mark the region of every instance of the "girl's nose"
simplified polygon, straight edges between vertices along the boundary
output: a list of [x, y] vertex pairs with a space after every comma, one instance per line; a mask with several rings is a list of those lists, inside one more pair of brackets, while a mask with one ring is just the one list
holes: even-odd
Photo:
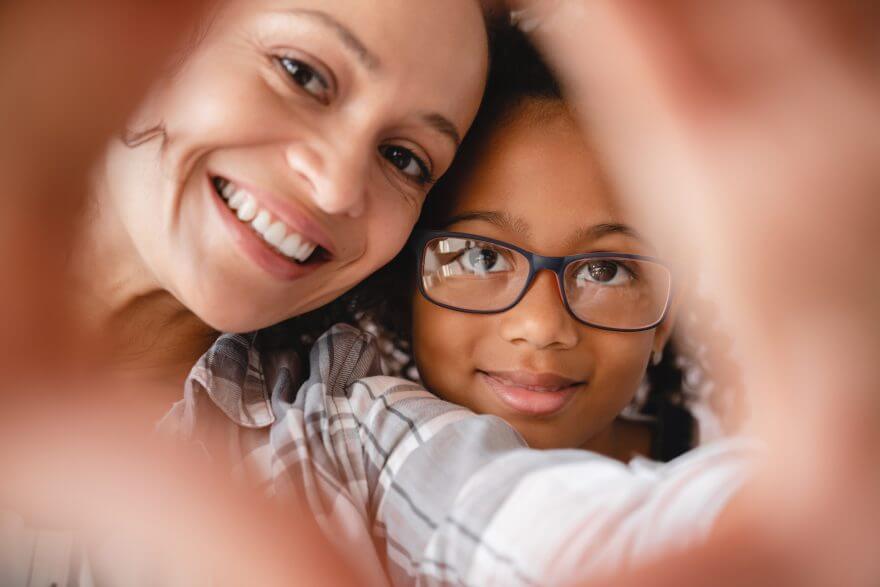
[[541, 271], [535, 278], [522, 300], [513, 308], [502, 315], [501, 324], [501, 337], [514, 344], [529, 344], [537, 349], [560, 350], [572, 348], [579, 342], [579, 332], [576, 324], [565, 308], [555, 275], [548, 271]]

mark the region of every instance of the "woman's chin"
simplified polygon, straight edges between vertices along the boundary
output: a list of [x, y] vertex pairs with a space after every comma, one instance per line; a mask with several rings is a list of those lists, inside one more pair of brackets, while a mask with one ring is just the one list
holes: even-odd
[[199, 303], [186, 304], [200, 320], [212, 329], [219, 332], [242, 333], [255, 331], [281, 322], [291, 316], [299, 313], [296, 308], [273, 309], [271, 303], [263, 303], [241, 296], [230, 295], [219, 299], [209, 301], [203, 300]]
[[322, 306], [348, 288], [330, 289], [325, 275], [288, 284], [282, 287], [275, 281], [260, 274], [241, 270], [240, 266], [221, 265], [217, 264], [211, 266], [205, 262], [196, 275], [177, 275], [173, 287], [168, 287], [182, 305], [191, 311], [199, 320], [218, 332], [250, 332], [274, 325]]

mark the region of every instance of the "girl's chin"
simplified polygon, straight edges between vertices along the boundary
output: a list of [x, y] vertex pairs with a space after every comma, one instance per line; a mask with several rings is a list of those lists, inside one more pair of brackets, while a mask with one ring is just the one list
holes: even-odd
[[579, 428], [574, 428], [579, 423], [575, 422], [570, 423], [572, 427], [567, 427], [564, 418], [557, 421], [552, 421], [532, 419], [516, 419], [511, 418], [509, 423], [515, 428], [524, 439], [530, 448], [545, 450], [568, 449], [575, 449], [582, 448], [584, 443], [583, 434]]

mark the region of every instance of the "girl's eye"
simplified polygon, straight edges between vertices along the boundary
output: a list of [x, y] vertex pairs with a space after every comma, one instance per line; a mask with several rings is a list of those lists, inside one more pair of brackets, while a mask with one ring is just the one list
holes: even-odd
[[387, 145], [379, 148], [380, 154], [392, 164], [397, 169], [406, 176], [420, 185], [428, 184], [433, 182], [430, 171], [424, 161], [418, 157], [410, 150], [399, 146], [391, 145]]
[[308, 93], [324, 104], [329, 103], [330, 85], [325, 78], [312, 67], [301, 61], [287, 57], [282, 57], [277, 60], [295, 84], [301, 87]]
[[633, 278], [632, 273], [625, 267], [619, 263], [608, 260], [597, 260], [585, 263], [578, 273], [577, 279], [603, 285], [620, 285], [629, 281]]
[[512, 266], [509, 260], [500, 252], [494, 249], [483, 246], [473, 246], [462, 252], [458, 259], [460, 265], [470, 274], [482, 274], [503, 272], [512, 270]]

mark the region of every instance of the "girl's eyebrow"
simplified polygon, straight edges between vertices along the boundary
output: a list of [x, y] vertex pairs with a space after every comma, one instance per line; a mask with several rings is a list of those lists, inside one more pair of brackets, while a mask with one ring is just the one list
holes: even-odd
[[[443, 226], [447, 227], [460, 222], [477, 220], [490, 223], [506, 231], [515, 233], [527, 240], [531, 237], [531, 231], [529, 223], [524, 219], [506, 212], [494, 211], [472, 211], [456, 215], [450, 218]], [[641, 234], [632, 227], [623, 223], [608, 222], [578, 229], [566, 240], [565, 247], [574, 249], [586, 242], [591, 242], [611, 234], [621, 234], [635, 239], [646, 245], [650, 244]]]
[[453, 216], [448, 219], [444, 226], [447, 227], [460, 222], [477, 220], [493, 224], [504, 230], [518, 234], [527, 240], [531, 235], [531, 230], [528, 222], [522, 218], [510, 214], [506, 212], [492, 211], [472, 211]]
[[620, 223], [609, 222], [597, 224], [589, 227], [576, 230], [566, 242], [566, 246], [573, 248], [583, 242], [591, 242], [611, 234], [620, 234], [631, 237], [647, 245], [647, 241], [632, 227], [628, 225]]

